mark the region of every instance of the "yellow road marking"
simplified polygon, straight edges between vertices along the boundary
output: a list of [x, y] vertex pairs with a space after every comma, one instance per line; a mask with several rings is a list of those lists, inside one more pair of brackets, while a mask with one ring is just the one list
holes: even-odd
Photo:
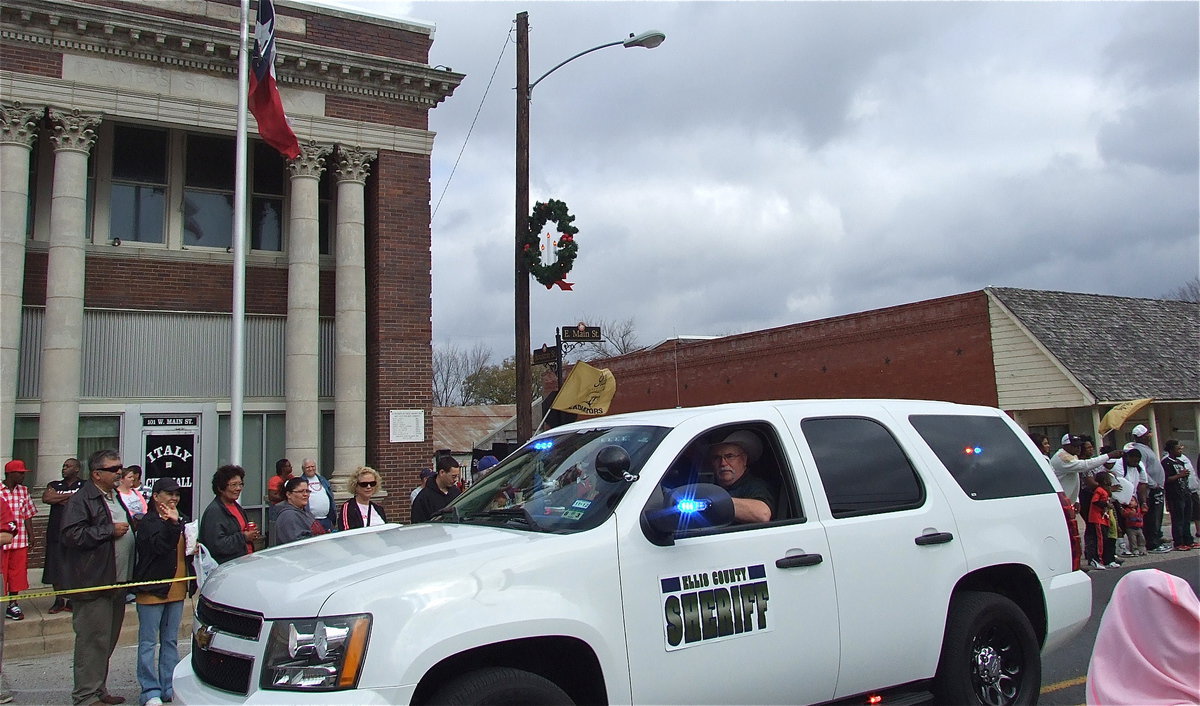
[[1041, 687], [1041, 693], [1047, 693], [1064, 689], [1084, 684], [1086, 683], [1086, 676], [1082, 676], [1062, 681]]

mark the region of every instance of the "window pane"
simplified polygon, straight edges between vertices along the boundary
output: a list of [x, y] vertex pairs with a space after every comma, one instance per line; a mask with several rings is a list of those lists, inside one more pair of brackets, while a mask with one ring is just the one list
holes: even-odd
[[[264, 503], [265, 494], [262, 472], [263, 414], [247, 413], [243, 415], [243, 430], [241, 464], [245, 472], [244, 487], [238, 502], [245, 508], [255, 507]], [[218, 458], [213, 470], [230, 463], [228, 450], [230, 445], [230, 415], [220, 414], [218, 420]], [[206, 487], [211, 487], [211, 475], [203, 478], [197, 477], [197, 483], [204, 483]]]
[[37, 451], [39, 435], [39, 417], [16, 417], [14, 421], [14, 436], [12, 444], [12, 458], [24, 460], [26, 467], [32, 472], [26, 477], [32, 479], [26, 482], [33, 489], [32, 478], [38, 478], [37, 483], [44, 486], [48, 482], [59, 477], [53, 473], [42, 476], [37, 475]]
[[222, 194], [185, 190], [183, 207], [184, 217], [184, 245], [228, 248], [232, 244], [233, 194]]
[[914, 470], [904, 453], [887, 429], [874, 420], [858, 418], [804, 419], [801, 424], [805, 439], [811, 450], [834, 517], [845, 517], [906, 509], [919, 506], [923, 501], [923, 492]]
[[252, 201], [251, 249], [258, 250], [282, 251], [282, 233], [281, 229], [282, 211], [282, 199], [255, 197]]
[[318, 224], [319, 254], [323, 255], [327, 255], [331, 254], [331, 245], [330, 241], [331, 225], [330, 220], [331, 216], [330, 209], [330, 201], [321, 198], [318, 203]]
[[114, 183], [111, 190], [110, 207], [110, 237], [129, 241], [153, 243], [162, 243], [165, 218], [165, 188], [159, 187]]
[[255, 141], [253, 145], [253, 193], [283, 196], [286, 168], [285, 158], [273, 148], [263, 142]]
[[141, 128], [117, 124], [114, 129], [113, 157], [112, 176], [114, 180], [124, 180], [155, 184], [166, 184], [168, 143], [168, 135], [166, 131]]
[[1004, 421], [998, 418], [963, 415], [911, 415], [910, 422], [969, 497], [978, 500], [1013, 497], [1054, 492], [1041, 467]]
[[[89, 456], [97, 451], [105, 449], [115, 449], [120, 450], [119, 438], [120, 426], [120, 417], [81, 417], [79, 420], [78, 457], [86, 470]], [[123, 459], [124, 463], [130, 463], [132, 459]], [[138, 455], [137, 449], [133, 451], [134, 455]]]
[[185, 186], [230, 190], [234, 190], [235, 164], [235, 144], [233, 139], [206, 135], [187, 135]]

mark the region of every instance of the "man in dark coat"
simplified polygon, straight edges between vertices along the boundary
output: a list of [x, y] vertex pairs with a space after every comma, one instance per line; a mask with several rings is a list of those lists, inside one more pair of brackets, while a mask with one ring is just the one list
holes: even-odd
[[414, 524], [427, 521], [438, 511], [445, 507], [460, 494], [458, 484], [460, 473], [460, 464], [452, 456], [444, 455], [436, 460], [437, 475], [428, 481], [425, 486], [417, 495], [411, 510], [411, 519]]
[[125, 610], [125, 588], [102, 588], [129, 581], [134, 560], [134, 535], [130, 532], [131, 518], [115, 489], [123, 466], [118, 451], [107, 449], [95, 452], [88, 461], [90, 479], [68, 501], [63, 514], [61, 539], [64, 563], [61, 580], [65, 589], [103, 587], [99, 590], [74, 594], [72, 620], [75, 635], [72, 704], [121, 704], [125, 698], [108, 693], [106, 684], [110, 659], [119, 637]]

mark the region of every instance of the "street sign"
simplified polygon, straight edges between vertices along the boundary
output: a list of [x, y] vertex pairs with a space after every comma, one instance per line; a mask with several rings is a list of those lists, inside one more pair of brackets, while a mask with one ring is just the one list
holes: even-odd
[[571, 325], [561, 327], [561, 339], [566, 342], [598, 342], [602, 340], [601, 330], [599, 326]]
[[552, 364], [557, 362], [558, 352], [558, 346], [549, 346], [544, 344], [540, 349], [532, 351], [531, 362], [534, 365]]

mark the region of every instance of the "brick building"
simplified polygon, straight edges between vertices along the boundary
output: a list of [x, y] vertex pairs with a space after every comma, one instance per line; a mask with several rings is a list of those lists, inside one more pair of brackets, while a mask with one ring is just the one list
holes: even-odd
[[649, 349], [593, 363], [611, 369], [619, 383], [610, 413], [755, 400], [798, 398], [915, 398], [994, 406], [1008, 411], [1025, 429], [1049, 434], [1055, 441], [1066, 431], [1096, 435], [1102, 415], [1116, 402], [1149, 397], [1156, 401], [1125, 423], [1124, 430], [1143, 422], [1155, 432], [1156, 443], [1177, 437], [1195, 451], [1200, 413], [1200, 305], [1188, 302], [1003, 288], [989, 289], [715, 339], [671, 339]]
[[[232, 234], [239, 0], [6, 0], [0, 8], [0, 223], [3, 267], [0, 287], [0, 457], [20, 457], [36, 470], [26, 480], [37, 496], [66, 458], [113, 446], [152, 477], [171, 474], [194, 486], [190, 504], [199, 510], [212, 498], [209, 477], [228, 457], [233, 265]], [[283, 102], [303, 150], [299, 159], [286, 160], [259, 140], [249, 117], [245, 358], [244, 505], [258, 517], [275, 459], [312, 457], [335, 483], [363, 462], [380, 470], [390, 490], [407, 490], [433, 453], [428, 420], [431, 408], [430, 111], [451, 94], [464, 76], [427, 65], [433, 27], [279, 0], [276, 4], [277, 72]], [[404, 491], [383, 500], [391, 516], [403, 519], [409, 510]], [[405, 424], [399, 441], [389, 434], [394, 413]]]

